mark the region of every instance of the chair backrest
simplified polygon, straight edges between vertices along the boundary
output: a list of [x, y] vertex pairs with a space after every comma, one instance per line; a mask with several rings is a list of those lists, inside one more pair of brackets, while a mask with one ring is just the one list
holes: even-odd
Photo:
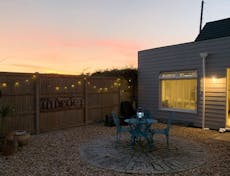
[[143, 109], [144, 114], [144, 118], [147, 118], [154, 119], [154, 118], [151, 113], [150, 111], [145, 109], [144, 111]]
[[111, 112], [114, 123], [116, 126], [117, 130], [119, 130], [121, 128], [120, 123], [120, 121], [118, 115], [116, 113], [112, 112], [112, 114]]
[[174, 111], [171, 111], [169, 114], [169, 116], [167, 122], [167, 127], [166, 127], [168, 131], [169, 131], [172, 121], [174, 117]]

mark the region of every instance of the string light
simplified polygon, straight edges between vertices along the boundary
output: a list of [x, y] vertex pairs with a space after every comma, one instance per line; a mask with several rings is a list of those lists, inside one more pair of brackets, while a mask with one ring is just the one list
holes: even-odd
[[[103, 92], [108, 92], [109, 90], [109, 88], [114, 89], [115, 88], [121, 87], [122, 83], [121, 85], [121, 78], [118, 78], [112, 82], [111, 87], [110, 85], [108, 89], [107, 87], [103, 88], [99, 88], [98, 91], [100, 92], [105, 91]], [[36, 79], [37, 77], [37, 75], [35, 74], [33, 74], [31, 79], [28, 79], [25, 79], [24, 81], [25, 83], [29, 83], [32, 78], [33, 79]], [[75, 84], [71, 84], [70, 87], [73, 88], [74, 88], [78, 85], [82, 85], [82, 81], [80, 80], [78, 80], [77, 83], [77, 85]], [[19, 87], [20, 86], [20, 82], [18, 81], [17, 80], [14, 84], [15, 87]], [[3, 87], [8, 87], [8, 84], [5, 82], [1, 83], [0, 84]], [[58, 91], [61, 89], [59, 86], [54, 87], [55, 90]], [[97, 86], [96, 85], [92, 85], [93, 90], [94, 89], [97, 89]], [[68, 86], [64, 86], [63, 89], [66, 90], [68, 89]], [[91, 85], [91, 82], [89, 81], [85, 82], [89, 85]], [[132, 86], [127, 86], [127, 89], [130, 89], [131, 87]], [[131, 78], [130, 80], [129, 78], [128, 82], [132, 82]], [[87, 80], [85, 76], [83, 79], [86, 80]], [[48, 85], [49, 89], [51, 86], [52, 85]], [[123, 90], [121, 90], [121, 92], [126, 92]], [[24, 84], [27, 85], [29, 84]]]
[[36, 79], [37, 76], [34, 74], [32, 75], [32, 79]]
[[7, 87], [7, 83], [3, 82], [5, 83], [2, 83], [2, 87]]
[[15, 82], [14, 86], [15, 84], [15, 87], [17, 87], [19, 86], [19, 82]]
[[59, 91], [60, 89], [59, 85], [58, 87], [57, 85], [55, 88], [56, 91]]

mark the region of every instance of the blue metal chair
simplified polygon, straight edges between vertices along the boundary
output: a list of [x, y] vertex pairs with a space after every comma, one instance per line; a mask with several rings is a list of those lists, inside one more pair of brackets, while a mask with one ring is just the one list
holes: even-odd
[[175, 112], [171, 111], [168, 118], [167, 123], [167, 124], [166, 128], [162, 129], [153, 129], [151, 130], [152, 132], [153, 137], [154, 135], [159, 134], [165, 135], [167, 144], [167, 147], [169, 147], [169, 134], [171, 123], [174, 117], [174, 113]]
[[144, 114], [144, 118], [154, 119], [154, 118], [150, 111], [145, 109], [144, 111], [143, 109]]
[[120, 133], [123, 133], [131, 131], [129, 129], [129, 128], [124, 127], [120, 125], [120, 120], [117, 114], [113, 112], [112, 113], [112, 117], [116, 127], [116, 140], [118, 141], [120, 138]]

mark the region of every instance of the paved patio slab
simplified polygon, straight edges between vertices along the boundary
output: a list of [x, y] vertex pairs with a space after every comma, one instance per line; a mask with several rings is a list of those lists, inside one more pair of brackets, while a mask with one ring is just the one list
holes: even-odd
[[206, 156], [207, 156], [205, 149], [201, 145], [187, 139], [183, 138], [174, 137], [170, 139], [171, 143], [168, 149], [166, 145], [165, 138], [161, 137], [158, 137], [155, 142], [154, 147], [150, 150], [144, 145], [136, 145], [134, 148], [130, 146], [130, 144], [128, 136], [125, 136], [120, 142], [116, 142], [114, 138], [109, 138], [97, 139], [90, 142], [81, 146], [80, 151], [81, 158], [87, 162], [94, 167], [112, 170], [120, 172], [129, 173], [149, 174], [150, 173], [170, 173], [182, 171], [191, 169], [203, 165], [207, 160]]

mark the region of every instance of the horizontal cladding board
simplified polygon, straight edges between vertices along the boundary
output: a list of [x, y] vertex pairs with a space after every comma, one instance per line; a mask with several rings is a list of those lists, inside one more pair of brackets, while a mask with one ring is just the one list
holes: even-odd
[[[158, 49], [158, 48], [151, 50], [144, 51], [140, 54], [138, 55], [140, 59], [141, 58], [147, 58], [152, 57], [152, 56], [156, 58], [159, 57], [181, 56], [182, 55], [193, 56], [195, 57], [196, 55], [199, 59], [200, 57], [200, 53], [205, 50], [206, 51], [209, 53], [218, 53], [218, 54], [224, 51], [228, 51], [230, 45], [225, 47], [221, 46], [217, 47], [215, 44], [212, 46], [199, 46], [191, 47], [193, 48], [186, 46], [182, 47], [178, 46], [180, 47], [175, 46], [177, 47], [170, 46], [172, 47], [162, 48]], [[220, 49], [223, 51], [219, 51]], [[192, 43], [195, 44], [197, 43]]]
[[157, 87], [157, 84], [159, 84], [153, 81], [155, 80], [151, 79], [147, 79], [149, 80], [143, 80], [138, 83], [145, 83], [145, 85], [141, 84], [143, 85], [139, 85], [139, 87], [149, 88], [156, 87]]
[[225, 106], [226, 105], [226, 101], [206, 101], [205, 104], [208, 105], [220, 105]]
[[[171, 67], [169, 66], [174, 67], [176, 66], [176, 68], [180, 67], [182, 69], [188, 68], [189, 69], [201, 70], [201, 64], [195, 62], [191, 60], [190, 62], [187, 62], [182, 59], [178, 60], [173, 59], [173, 62], [172, 62], [169, 60], [162, 60], [158, 62], [154, 61], [149, 61], [151, 62], [144, 63], [141, 65], [139, 65], [139, 69], [140, 67], [144, 68], [143, 71], [144, 72], [152, 71], [156, 71], [162, 68], [160, 67], [164, 67], [163, 68], [166, 66]], [[226, 64], [221, 63], [223, 64], [219, 65], [214, 65], [206, 71], [206, 76], [211, 76], [209, 77], [221, 75], [219, 76], [225, 76], [226, 74], [226, 68], [230, 67]], [[218, 74], [218, 75], [215, 74], [219, 73]], [[140, 70], [141, 72], [141, 69]]]
[[[230, 67], [229, 66], [229, 62], [228, 64], [229, 60], [228, 62], [223, 62], [217, 59], [220, 63], [216, 64], [218, 63], [209, 64], [208, 67], [206, 64], [206, 75], [208, 76], [214, 74], [216, 72], [220, 72], [226, 74], [226, 68]], [[225, 58], [226, 60], [230, 58], [228, 57]]]
[[224, 123], [225, 122], [225, 118], [216, 116], [213, 116], [209, 117], [211, 116], [206, 116], [206, 123]]
[[[214, 77], [218, 78], [216, 79], [223, 78], [221, 79], [226, 79], [226, 72], [222, 70], [224, 70], [229, 67], [225, 65], [224, 68], [222, 68], [217, 70], [215, 69], [214, 71], [214, 69], [208, 73], [206, 71], [206, 78], [210, 78], [208, 79], [212, 78], [211, 79]], [[213, 67], [215, 67], [214, 65]]]
[[176, 59], [172, 58], [170, 59], [166, 59], [156, 60], [158, 61], [154, 60], [150, 60], [149, 62], [143, 63], [142, 64], [140, 67], [146, 66], [145, 67], [145, 71], [149, 70], [148, 69], [148, 68], [152, 70], [154, 70], [154, 68], [157, 68], [158, 71], [159, 67], [160, 66], [164, 67], [167, 66], [171, 66], [171, 67], [175, 66], [179, 67], [178, 66], [182, 67], [182, 66], [186, 68], [197, 68], [201, 67], [201, 63], [199, 62], [198, 62], [191, 60], [187, 61], [180, 59]]
[[[172, 60], [171, 61], [175, 62], [179, 60], [184, 60], [182, 61], [189, 62], [194, 61], [194, 64], [201, 65], [202, 65], [202, 61], [199, 55], [199, 53], [195, 53], [195, 50], [194, 53], [189, 54], [181, 52], [177, 55], [174, 53], [170, 55], [164, 55], [164, 54], [157, 56], [154, 54], [150, 55], [147, 57], [140, 57], [138, 61], [138, 64], [141, 65], [145, 63], [150, 63], [154, 62], [155, 63], [168, 61]], [[225, 58], [229, 58], [230, 54], [230, 53], [226, 54], [227, 55], [222, 56], [218, 53], [216, 53], [215, 56], [211, 57], [208, 57], [208, 58], [206, 66], [207, 70], [211, 66], [215, 64], [217, 64], [219, 68], [220, 67], [223, 65], [229, 65], [229, 62], [226, 61], [229, 61]], [[225, 51], [228, 52], [230, 51]], [[217, 58], [219, 59], [214, 59]]]
[[[213, 96], [206, 96], [206, 101], [226, 101], [226, 97], [223, 97], [219, 96], [221, 97], [215, 96], [211, 97]], [[200, 101], [203, 101], [202, 95], [200, 98]]]
[[[175, 111], [175, 117], [191, 118], [197, 117], [197, 114], [195, 113], [181, 112]], [[158, 111], [158, 115], [169, 115], [169, 111], [159, 110]]]
[[[214, 92], [221, 93], [222, 91], [222, 93], [226, 92], [226, 87], [220, 87], [222, 88], [216, 87], [207, 87], [205, 88], [206, 92], [210, 92], [210, 93]], [[202, 88], [202, 87], [201, 86], [201, 88]]]
[[222, 97], [226, 97], [226, 92], [206, 92], [205, 96], [206, 94], [207, 98], [208, 96], [211, 97], [219, 96]]
[[180, 60], [182, 59], [187, 62], [190, 62], [194, 60], [195, 63], [199, 63], [200, 65], [202, 63], [200, 58], [199, 55], [194, 55], [194, 53], [188, 54], [181, 52], [176, 55], [175, 53], [174, 53], [170, 55], [163, 55], [162, 53], [161, 57], [159, 54], [159, 56], [155, 56], [154, 54], [144, 58], [140, 58], [139, 63], [140, 64], [144, 63], [148, 63], [149, 61], [156, 62], [160, 62], [164, 61], [163, 62], [167, 60], [167, 61], [171, 60], [172, 61]]
[[[212, 71], [212, 69], [214, 70], [218, 70], [220, 71], [224, 68], [228, 67], [230, 64], [228, 60], [226, 60], [230, 58], [230, 56], [226, 56], [222, 58], [221, 59], [218, 55], [215, 57], [219, 58], [212, 61], [212, 62], [210, 61], [206, 67], [208, 73]], [[216, 66], [213, 68], [211, 67]]]
[[[182, 56], [182, 58], [176, 58], [172, 57], [169, 59], [162, 57], [164, 58], [158, 59], [150, 58], [150, 59], [143, 61], [142, 60], [140, 64], [139, 62], [139, 68], [144, 67], [145, 71], [150, 70], [158, 70], [160, 65], [161, 66], [163, 67], [168, 66], [169, 68], [169, 66], [173, 67], [173, 66], [185, 68], [194, 68], [201, 69], [201, 67], [202, 65], [200, 60], [189, 58], [189, 60], [185, 60]], [[222, 74], [220, 75], [225, 75], [226, 73], [226, 68], [229, 67], [230, 67], [230, 65], [229, 61], [224, 62], [220, 62], [220, 60], [218, 60], [218, 63], [213, 63], [212, 65], [206, 66], [206, 74], [211, 76], [217, 72], [221, 72]], [[226, 57], [225, 60], [227, 60]], [[171, 64], [168, 64], [169, 63]]]
[[[151, 102], [155, 100], [158, 99], [158, 96], [153, 96], [153, 95], [148, 96], [148, 95], [145, 94], [142, 95], [142, 98], [140, 97], [141, 99], [143, 99], [143, 96], [146, 99], [147, 102]], [[147, 98], [147, 99], [146, 98]]]
[[[206, 105], [206, 107], [205, 105], [206, 109], [220, 110], [225, 110], [226, 108], [225, 104], [224, 106], [222, 105]], [[202, 109], [202, 106], [200, 106], [198, 107]]]
[[211, 113], [223, 115], [225, 116], [226, 112], [227, 111], [220, 109], [222, 110], [210, 109], [211, 108], [207, 108], [205, 110], [207, 113]]
[[[197, 118], [191, 117], [187, 117], [187, 118], [180, 116], [176, 116], [175, 118], [174, 116], [173, 122], [178, 123], [178, 122], [181, 123], [189, 124], [191, 123], [195, 124], [193, 123], [199, 123], [200, 120], [195, 119]], [[166, 121], [168, 117], [167, 115], [159, 115], [155, 118], [158, 119]]]
[[215, 82], [211, 79], [213, 78], [209, 79], [206, 79], [206, 86], [209, 87], [218, 87], [216, 88], [220, 87], [224, 87], [222, 88], [226, 87], [226, 79], [225, 78], [223, 79], [219, 79]]

